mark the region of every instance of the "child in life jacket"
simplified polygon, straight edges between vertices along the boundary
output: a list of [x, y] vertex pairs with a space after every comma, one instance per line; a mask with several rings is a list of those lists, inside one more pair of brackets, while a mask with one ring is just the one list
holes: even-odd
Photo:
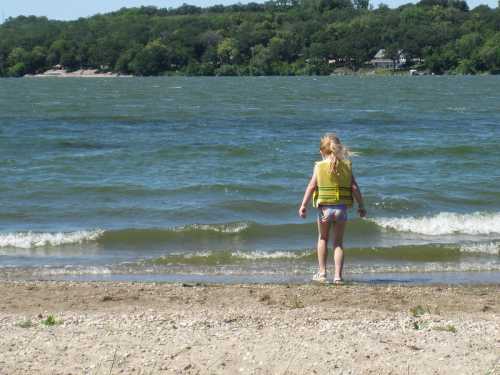
[[353, 206], [353, 198], [357, 201], [359, 217], [365, 217], [367, 213], [364, 207], [363, 200], [359, 187], [352, 172], [352, 165], [349, 158], [353, 153], [343, 145], [338, 137], [332, 133], [322, 137], [320, 141], [320, 153], [323, 160], [315, 163], [313, 175], [305, 191], [299, 211], [299, 216], [305, 219], [307, 212], [307, 205], [312, 197], [314, 206], [318, 209], [318, 229], [319, 235], [317, 247], [319, 270], [313, 277], [314, 282], [327, 282], [327, 273], [326, 266], [328, 250], [327, 249], [330, 232], [332, 226], [335, 270], [334, 282], [340, 284], [342, 280], [343, 263], [344, 259], [343, 238], [347, 220], [347, 209]]

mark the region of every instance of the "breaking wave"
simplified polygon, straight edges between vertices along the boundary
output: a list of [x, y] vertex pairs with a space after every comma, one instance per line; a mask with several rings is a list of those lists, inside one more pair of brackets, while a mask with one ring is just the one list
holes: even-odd
[[95, 230], [91, 231], [83, 230], [82, 231], [49, 233], [23, 232], [0, 234], [0, 248], [10, 247], [27, 249], [40, 247], [59, 246], [73, 244], [78, 244], [90, 241], [95, 241], [99, 239], [105, 231], [101, 230]]
[[[107, 230], [102, 229], [82, 230], [67, 232], [26, 232], [0, 233], [0, 248], [21, 248], [26, 249], [75, 245], [92, 242], [105, 248], [111, 247], [136, 248], [146, 250], [153, 247], [159, 249], [175, 245], [172, 249], [176, 248], [181, 250], [238, 248], [242, 244], [258, 243], [265, 248], [267, 243], [278, 244], [284, 241], [289, 245], [303, 243], [304, 239], [310, 239], [316, 231], [314, 223], [260, 224], [253, 222], [233, 222], [216, 224], [194, 224], [168, 228], [131, 228]], [[367, 244], [372, 243], [384, 231], [388, 237], [393, 232], [402, 234], [407, 233], [420, 244], [447, 243], [463, 245], [462, 252], [476, 252], [492, 254], [498, 253], [497, 241], [500, 237], [500, 213], [477, 212], [469, 214], [448, 213], [444, 212], [432, 216], [412, 217], [398, 217], [374, 218], [367, 220], [356, 219], [349, 222], [347, 233], [348, 238], [364, 239]], [[455, 240], [452, 235], [462, 235]], [[252, 250], [251, 246], [246, 246], [246, 250]], [[473, 245], [463, 244], [464, 240]], [[391, 247], [399, 244], [392, 242]], [[301, 247], [292, 248], [288, 247], [284, 249], [296, 249]], [[409, 245], [403, 240], [402, 245]]]
[[500, 234], [500, 213], [492, 213], [476, 212], [469, 214], [463, 214], [443, 212], [433, 216], [393, 218], [380, 218], [372, 219], [376, 224], [385, 229], [401, 232], [410, 232], [420, 234], [437, 236], [442, 235], [458, 234], [479, 235]]

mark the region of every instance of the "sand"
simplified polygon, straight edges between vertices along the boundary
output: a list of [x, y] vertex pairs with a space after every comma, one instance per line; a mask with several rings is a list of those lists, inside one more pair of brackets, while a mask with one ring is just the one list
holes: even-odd
[[129, 75], [122, 75], [117, 73], [109, 72], [100, 72], [95, 69], [79, 69], [74, 71], [70, 71], [63, 69], [57, 68], [59, 69], [50, 69], [42, 73], [36, 74], [28, 74], [23, 77], [47, 77], [70, 78], [78, 77], [87, 78], [98, 78], [121, 77], [132, 77]]
[[330, 286], [304, 285], [218, 285], [91, 282], [44, 282], [0, 282], [0, 374], [322, 374], [500, 374], [499, 299], [500, 285], [478, 286], [445, 286], [356, 285]]

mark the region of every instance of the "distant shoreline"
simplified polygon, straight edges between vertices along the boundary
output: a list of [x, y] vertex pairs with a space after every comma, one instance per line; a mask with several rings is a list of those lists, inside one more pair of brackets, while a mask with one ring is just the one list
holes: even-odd
[[[69, 70], [60, 65], [57, 65], [41, 73], [33, 74], [27, 74], [21, 77], [28, 78], [54, 77], [57, 78], [98, 78], [123, 77], [144, 77], [134, 75], [117, 73], [110, 71], [104, 71], [94, 68]], [[293, 76], [403, 76], [408, 75], [412, 76], [433, 75], [428, 72], [422, 71], [418, 71], [415, 69], [400, 69], [396, 70], [384, 68], [363, 68], [356, 71], [346, 67], [339, 67], [329, 74], [319, 75], [290, 75]], [[173, 76], [192, 77], [200, 77], [200, 75], [191, 75], [180, 72], [170, 72], [170, 73], [148, 76], [149, 77], [169, 77]], [[258, 75], [205, 75], [202, 77], [219, 77], [224, 76], [239, 77], [243, 77], [260, 76]], [[285, 76], [283, 75], [260, 75], [265, 77]]]
[[[26, 74], [20, 78], [44, 78], [48, 77], [61, 78], [104, 78], [121, 77], [125, 78], [138, 77], [303, 77], [314, 76], [318, 77], [339, 76], [471, 76], [473, 75], [455, 74], [446, 74], [438, 75], [424, 71], [410, 70], [374, 69], [361, 69], [357, 71], [345, 68], [340, 68], [329, 74], [321, 75], [231, 75], [191, 75], [180, 72], [148, 76], [134, 75], [111, 72], [103, 72], [96, 69], [80, 69], [72, 71], [69, 70], [53, 68], [42, 73], [34, 74]], [[492, 76], [496, 74], [482, 73], [480, 74], [475, 74], [472, 76]]]
[[[349, 72], [343, 72], [333, 73], [326, 75], [245, 75], [191, 75], [179, 73], [149, 76], [129, 75], [111, 72], [99, 72], [93, 69], [80, 69], [76, 71], [65, 71], [61, 72], [53, 70], [49, 70], [45, 72], [36, 74], [27, 74], [18, 78], [112, 78], [116, 77], [129, 78], [140, 77], [138, 78], [153, 77], [318, 77], [341, 76], [412, 76], [408, 71], [385, 72], [377, 71]], [[413, 74], [413, 76], [421, 76], [434, 75], [432, 74]]]
[[69, 71], [65, 69], [61, 68], [54, 68], [46, 71], [42, 73], [36, 74], [27, 74], [22, 77], [29, 78], [49, 77], [64, 78], [76, 78], [74, 77], [83, 78], [98, 78], [121, 77], [134, 77], [131, 75], [124, 75], [116, 73], [110, 72], [101, 72], [96, 69], [80, 69], [73, 71]]

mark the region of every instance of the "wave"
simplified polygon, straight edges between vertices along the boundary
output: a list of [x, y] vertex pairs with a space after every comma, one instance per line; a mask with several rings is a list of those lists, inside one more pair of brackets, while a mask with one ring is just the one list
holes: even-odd
[[188, 264], [195, 265], [223, 265], [241, 263], [252, 261], [266, 261], [273, 260], [280, 261], [287, 260], [314, 260], [315, 254], [310, 251], [302, 251], [298, 252], [290, 251], [274, 251], [270, 252], [262, 251], [251, 251], [247, 252], [239, 251], [201, 251], [199, 252], [184, 252], [186, 253], [177, 252], [169, 254], [147, 261], [148, 264], [163, 265]]
[[226, 200], [223, 202], [212, 205], [218, 208], [235, 211], [236, 212], [243, 212], [248, 213], [253, 212], [257, 214], [281, 214], [285, 212], [290, 212], [294, 213], [297, 208], [296, 204], [263, 201], [261, 200], [250, 200]]
[[[418, 262], [434, 262], [457, 261], [464, 255], [482, 253], [490, 255], [499, 255], [500, 243], [471, 243], [466, 245], [459, 246], [450, 244], [409, 245], [405, 246], [362, 248], [348, 248], [348, 255], [351, 260], [362, 259], [376, 259]], [[158, 265], [202, 265], [206, 266], [238, 264], [252, 262], [287, 262], [291, 261], [316, 262], [316, 254], [314, 250], [287, 251], [225, 251], [174, 252], [160, 257], [148, 260], [146, 263]]]
[[[209, 144], [197, 143], [189, 145], [192, 147], [197, 149], [197, 153], [202, 153], [233, 157], [243, 157], [241, 158], [252, 156], [256, 154], [256, 148], [251, 146], [245, 146], [225, 144]], [[186, 145], [174, 145], [156, 150], [151, 152], [158, 157], [166, 158], [184, 154], [186, 149]]]
[[250, 224], [245, 222], [234, 222], [236, 223], [220, 224], [194, 224], [183, 226], [177, 227], [170, 230], [173, 232], [183, 233], [188, 232], [203, 232], [226, 233], [240, 233], [246, 230], [250, 227]]
[[115, 146], [93, 142], [80, 140], [60, 140], [55, 144], [61, 148], [73, 149], [77, 149], [92, 150], [99, 149], [97, 150], [108, 148], [115, 148]]
[[[436, 147], [429, 148], [423, 147], [411, 148], [407, 148], [393, 151], [394, 156], [401, 157], [422, 157], [422, 155], [432, 155], [433, 157], [440, 156], [451, 156], [455, 157], [468, 155], [473, 154], [481, 154], [485, 152], [484, 145], [477, 146], [473, 145], [454, 145], [450, 146]], [[429, 154], [430, 150], [433, 153]]]
[[424, 203], [417, 200], [405, 197], [399, 196], [383, 196], [371, 197], [367, 196], [366, 198], [370, 200], [372, 205], [378, 209], [381, 209], [387, 211], [398, 212], [414, 210], [417, 210], [423, 207]]
[[[311, 223], [266, 225], [253, 222], [231, 222], [216, 224], [195, 224], [166, 228], [131, 228], [111, 230], [84, 230], [72, 232], [48, 232], [44, 233], [30, 232], [5, 233], [0, 235], [0, 247], [27, 248], [58, 246], [94, 241], [105, 247], [135, 247], [146, 250], [150, 247], [156, 246], [175, 245], [180, 249], [188, 249], [188, 244], [198, 248], [202, 245], [217, 248], [244, 243], [266, 241], [300, 240], [311, 237], [315, 231], [315, 224]], [[378, 232], [377, 224], [367, 221], [355, 220], [349, 228], [359, 235]]]
[[266, 185], [244, 184], [196, 184], [194, 185], [186, 186], [168, 190], [168, 192], [178, 194], [182, 193], [185, 194], [189, 194], [193, 193], [200, 194], [201, 192], [206, 193], [241, 193], [260, 194], [267, 194], [280, 191], [286, 191], [286, 188], [281, 185]]
[[[102, 185], [83, 184], [66, 187], [66, 193], [85, 193], [108, 194], [118, 194], [126, 196], [148, 197], [155, 196], [177, 196], [184, 195], [189, 196], [192, 194], [212, 194], [226, 194], [224, 195], [238, 194], [253, 195], [275, 193], [287, 189], [278, 185], [266, 185], [260, 186], [240, 184], [214, 184], [192, 185], [175, 188], [167, 188], [149, 187], [137, 184], [129, 184], [125, 185], [120, 183], [112, 184]], [[248, 205], [252, 205], [254, 201], [264, 209], [266, 204], [272, 205], [272, 202], [263, 201], [245, 200]], [[217, 205], [223, 207], [231, 207], [233, 201], [227, 201]], [[296, 207], [295, 203], [287, 206]], [[240, 209], [246, 209], [243, 204]], [[236, 208], [240, 208], [237, 204]]]
[[314, 228], [312, 224], [293, 224], [269, 225], [257, 224], [253, 222], [231, 222], [233, 223], [210, 224], [194, 224], [181, 226], [170, 228], [128, 229], [107, 231], [99, 238], [99, 242], [104, 245], [121, 244], [150, 244], [157, 243], [162, 244], [174, 243], [185, 244], [188, 242], [191, 244], [204, 244], [208, 243], [216, 245], [226, 243], [229, 241], [244, 241], [259, 240], [277, 238], [282, 238], [293, 235], [306, 236], [310, 236]]
[[494, 213], [476, 212], [469, 214], [461, 214], [455, 213], [443, 212], [433, 216], [393, 218], [379, 218], [371, 219], [374, 223], [387, 230], [391, 230], [401, 232], [408, 232], [432, 236], [458, 234], [477, 235], [483, 235], [500, 234], [500, 213]]
[[[184, 282], [188, 281], [212, 283], [284, 283], [288, 284], [292, 282], [307, 283], [315, 269], [308, 266], [291, 269], [287, 267], [279, 268], [244, 268], [239, 266], [227, 267], [201, 267], [185, 266], [169, 267], [158, 266], [145, 268], [140, 266], [121, 268], [91, 267], [56, 267], [0, 268], [0, 279], [11, 279], [26, 280], [34, 279], [90, 281], [95, 280], [118, 281], [122, 282], [127, 281]], [[409, 283], [463, 284], [478, 283], [498, 284], [499, 264], [487, 263], [426, 263], [424, 264], [407, 264], [403, 265], [393, 264], [356, 265], [352, 264], [346, 272], [346, 279], [356, 282], [396, 283], [400, 282]]]
[[416, 157], [420, 158], [427, 155], [434, 157], [439, 156], [444, 156], [457, 157], [476, 154], [479, 155], [483, 155], [486, 153], [497, 151], [497, 145], [492, 143], [493, 144], [471, 145], [459, 145], [423, 147], [415, 147], [399, 149], [394, 149], [391, 151], [387, 151], [387, 148], [382, 145], [378, 147], [361, 147], [356, 149], [360, 156], [377, 156], [381, 154], [383, 149], [384, 154], [400, 158], [407, 157]]
[[58, 276], [69, 275], [111, 275], [112, 273], [111, 268], [102, 266], [67, 266], [63, 267], [45, 267], [35, 268], [31, 273], [32, 276], [37, 277]]
[[[238, 264], [225, 266], [209, 265], [205, 267], [194, 265], [174, 265], [160, 264], [156, 265], [135, 263], [135, 264], [108, 266], [63, 266], [5, 267], [0, 268], [0, 279], [12, 280], [47, 279], [52, 280], [63, 279], [88, 281], [93, 280], [140, 281], [158, 281], [183, 282], [193, 277], [199, 281], [212, 282], [255, 282], [259, 283], [272, 282], [309, 282], [311, 274], [315, 271], [315, 265], [305, 264], [295, 264], [291, 267], [287, 264], [264, 267], [260, 265], [253, 267]], [[423, 263], [384, 264], [380, 263], [366, 264], [351, 263], [346, 271], [347, 279], [362, 277], [359, 281], [398, 282], [396, 281], [426, 283], [431, 282], [438, 283], [449, 282], [468, 283], [477, 279], [477, 272], [483, 273], [480, 279], [484, 283], [497, 283], [500, 267], [499, 263], [485, 262], [452, 263], [448, 262], [429, 262]], [[387, 274], [381, 279], [377, 279], [377, 275]]]
[[259, 250], [271, 247], [276, 248], [280, 243], [287, 242], [285, 249], [300, 248], [306, 239], [310, 238], [315, 229], [313, 224], [299, 224], [265, 225], [252, 222], [234, 222], [223, 224], [196, 224], [174, 227], [175, 228], [127, 229], [106, 231], [98, 240], [98, 245], [105, 248], [129, 249], [135, 251], [162, 250], [167, 249], [171, 251], [178, 250], [186, 251], [204, 249], [208, 250], [231, 249]]
[[49, 233], [23, 232], [0, 234], [0, 248], [10, 247], [28, 249], [33, 248], [65, 245], [72, 244], [79, 244], [90, 241], [94, 241], [101, 237], [104, 232], [103, 230], [95, 230], [91, 231], [84, 230], [80, 231]]
[[[136, 248], [142, 250], [153, 248], [161, 249], [167, 247], [187, 250], [202, 248], [206, 249], [243, 248], [251, 251], [253, 244], [259, 243], [259, 250], [272, 243], [275, 249], [283, 241], [289, 245], [288, 249], [298, 248], [314, 235], [316, 229], [314, 223], [265, 224], [244, 221], [237, 222], [210, 224], [195, 224], [166, 228], [131, 228], [108, 230], [99, 229], [68, 232], [30, 232], [0, 233], [0, 248], [21, 248], [54, 247], [93, 242], [104, 247]], [[367, 242], [379, 241], [381, 233], [387, 239], [391, 239], [391, 246], [395, 246], [402, 233], [413, 233], [408, 238], [416, 245], [439, 243], [443, 244], [467, 241], [471, 245], [460, 243], [463, 247], [462, 252], [497, 253], [497, 242], [484, 243], [485, 240], [497, 240], [496, 234], [500, 234], [500, 213], [491, 213], [477, 212], [472, 214], [440, 213], [433, 216], [411, 217], [377, 218], [365, 220], [356, 219], [349, 222], [347, 229], [347, 237]], [[450, 235], [461, 235], [455, 241]], [[401, 234], [396, 237], [391, 237], [391, 232]], [[477, 245], [479, 240], [484, 241]]]
[[466, 253], [475, 253], [495, 255], [500, 255], [500, 243], [496, 242], [488, 242], [486, 243], [473, 243], [461, 245], [460, 250], [461, 252]]

